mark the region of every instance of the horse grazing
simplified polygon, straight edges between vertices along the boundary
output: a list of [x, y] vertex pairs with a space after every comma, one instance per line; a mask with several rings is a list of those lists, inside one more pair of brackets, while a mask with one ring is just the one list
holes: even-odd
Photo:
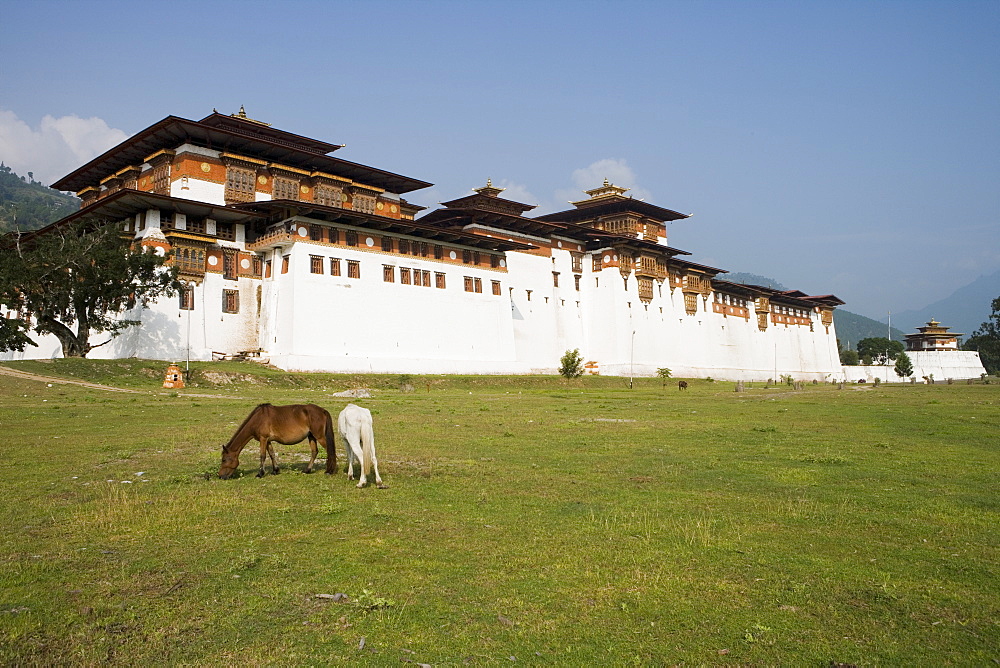
[[688, 389], [688, 385], [687, 381], [681, 380], [679, 381], [678, 382], [678, 389], [681, 390], [686, 390]]
[[354, 479], [354, 462], [358, 461], [360, 473], [358, 488], [364, 487], [367, 483], [367, 474], [370, 469], [374, 469], [375, 480], [378, 488], [385, 488], [378, 470], [374, 442], [372, 415], [368, 409], [349, 403], [340, 413], [338, 419], [338, 429], [345, 444], [348, 462], [348, 479]]
[[251, 439], [257, 439], [260, 444], [260, 467], [256, 477], [265, 476], [265, 458], [270, 457], [273, 474], [280, 474], [272, 443], [296, 444], [308, 438], [311, 446], [311, 458], [305, 472], [311, 473], [318, 453], [317, 442], [322, 441], [327, 453], [326, 473], [331, 474], [336, 472], [336, 455], [332, 416], [327, 410], [313, 404], [302, 404], [278, 406], [265, 403], [257, 406], [242, 423], [228, 443], [223, 446], [219, 478], [228, 479], [239, 466], [239, 454]]

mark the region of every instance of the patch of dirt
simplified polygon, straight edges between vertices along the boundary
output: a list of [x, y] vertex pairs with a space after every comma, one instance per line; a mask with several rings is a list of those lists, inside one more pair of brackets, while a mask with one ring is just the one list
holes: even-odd
[[225, 385], [240, 382], [254, 384], [261, 384], [262, 380], [258, 377], [250, 374], [231, 372], [203, 371], [197, 374], [197, 379], [213, 385]]

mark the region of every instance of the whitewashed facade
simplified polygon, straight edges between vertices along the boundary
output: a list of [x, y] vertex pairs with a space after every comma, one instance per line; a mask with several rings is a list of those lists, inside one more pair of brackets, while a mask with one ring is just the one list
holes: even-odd
[[[567, 211], [534, 218], [523, 215], [533, 207], [504, 199], [491, 183], [426, 215], [401, 196], [431, 184], [332, 157], [338, 146], [279, 131], [241, 115], [214, 114], [198, 122], [168, 116], [53, 185], [80, 193], [84, 208], [55, 226], [81, 217], [114, 221], [141, 243], [170, 252], [191, 294], [162, 300], [149, 309], [125, 315], [143, 322], [92, 354], [101, 357], [139, 357], [176, 361], [251, 354], [287, 370], [402, 373], [554, 373], [565, 350], [579, 348], [591, 374], [650, 376], [665, 366], [677, 377], [760, 380], [788, 375], [800, 380], [842, 380], [832, 313], [842, 302], [832, 295], [817, 296], [725, 282], [725, 271], [692, 262], [667, 243], [665, 222], [688, 216], [629, 198], [624, 190], [606, 182]], [[44, 337], [23, 356], [50, 357], [60, 354], [55, 338]]]

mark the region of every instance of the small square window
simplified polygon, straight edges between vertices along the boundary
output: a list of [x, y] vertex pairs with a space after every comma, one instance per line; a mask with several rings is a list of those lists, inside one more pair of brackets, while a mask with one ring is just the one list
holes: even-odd
[[223, 291], [223, 312], [232, 314], [239, 313], [239, 292], [236, 290], [227, 290], [229, 289]]
[[313, 274], [323, 274], [323, 258], [319, 256], [310, 256], [310, 272]]
[[347, 260], [347, 266], [348, 272], [347, 274], [348, 278], [356, 279], [360, 279], [360, 265], [359, 261], [353, 260]]
[[338, 258], [330, 258], [329, 262], [330, 268], [330, 275], [335, 276], [341, 276], [341, 260]]

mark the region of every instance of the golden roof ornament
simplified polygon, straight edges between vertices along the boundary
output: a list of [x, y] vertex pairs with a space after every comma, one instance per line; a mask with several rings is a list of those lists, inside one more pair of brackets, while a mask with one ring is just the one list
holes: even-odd
[[474, 189], [474, 192], [481, 194], [486, 196], [495, 197], [505, 190], [505, 188], [497, 188], [492, 185], [491, 178], [488, 178], [487, 181], [486, 186]]
[[589, 199], [572, 202], [570, 203], [576, 206], [583, 204], [594, 204], [595, 200], [616, 199], [625, 199], [624, 193], [630, 189], [613, 185], [606, 177], [603, 181], [602, 186], [589, 190], [583, 192], [589, 196]]
[[230, 115], [231, 117], [236, 118], [258, 124], [263, 126], [270, 127], [271, 124], [258, 120], [250, 118], [246, 115], [245, 109], [242, 104], [238, 112]]

